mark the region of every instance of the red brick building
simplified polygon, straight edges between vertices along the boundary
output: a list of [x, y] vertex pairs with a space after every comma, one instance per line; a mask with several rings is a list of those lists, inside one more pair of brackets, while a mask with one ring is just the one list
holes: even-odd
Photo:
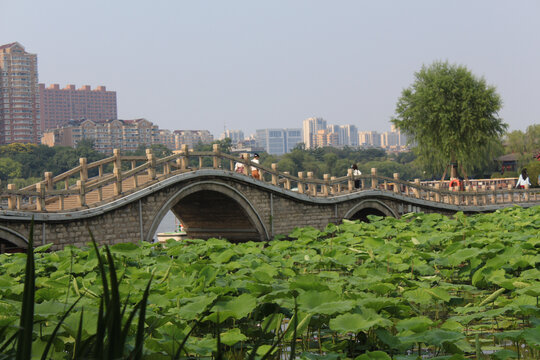
[[112, 119], [117, 119], [117, 103], [115, 91], [107, 91], [105, 86], [99, 86], [93, 91], [90, 86], [86, 85], [78, 89], [73, 85], [69, 85], [61, 89], [58, 84], [54, 84], [47, 87], [43, 84], [39, 84], [39, 88], [41, 107], [41, 130], [43, 131], [63, 126], [70, 120], [83, 120], [102, 121]]

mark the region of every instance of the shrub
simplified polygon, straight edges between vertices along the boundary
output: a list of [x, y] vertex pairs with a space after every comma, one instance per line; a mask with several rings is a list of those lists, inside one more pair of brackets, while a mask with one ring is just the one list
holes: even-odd
[[535, 161], [530, 162], [526, 167], [529, 177], [532, 186], [539, 186], [538, 177], [539, 179], [540, 171], [540, 161], [536, 160], [533, 160]]
[[499, 172], [492, 173], [491, 178], [491, 179], [504, 178], [515, 178], [519, 177], [519, 174], [516, 172], [512, 171], [508, 171], [503, 174], [502, 174]]

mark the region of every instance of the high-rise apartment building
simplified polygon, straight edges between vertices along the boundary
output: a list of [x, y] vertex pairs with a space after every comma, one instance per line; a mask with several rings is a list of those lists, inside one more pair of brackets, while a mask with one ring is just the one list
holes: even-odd
[[338, 132], [334, 132], [331, 128], [326, 129], [318, 130], [316, 136], [315, 147], [340, 147], [340, 141], [339, 134]]
[[16, 42], [0, 46], [0, 145], [14, 143], [39, 143], [40, 133], [39, 96], [38, 87], [37, 55], [28, 53], [21, 44]]
[[62, 126], [70, 120], [86, 120], [101, 121], [113, 119], [117, 119], [117, 103], [115, 91], [107, 91], [105, 86], [100, 86], [92, 90], [90, 86], [86, 85], [78, 89], [73, 85], [68, 85], [61, 89], [58, 84], [53, 84], [48, 87], [43, 84], [39, 84], [39, 89], [41, 108], [41, 130], [43, 131]]
[[381, 145], [381, 136], [378, 132], [374, 131], [365, 131], [363, 132], [358, 132], [359, 140], [359, 144], [360, 146], [369, 147], [380, 147]]
[[300, 128], [284, 129], [275, 128], [273, 129], [262, 129], [256, 130], [255, 140], [256, 138], [256, 146], [261, 148], [269, 154], [280, 155], [290, 152], [298, 143], [302, 142], [301, 130]]
[[358, 130], [356, 126], [348, 124], [349, 125], [341, 125], [339, 130], [340, 136], [340, 145], [354, 147], [358, 147], [358, 142], [359, 138], [358, 134]]
[[221, 140], [222, 140], [226, 138], [230, 138], [232, 144], [238, 144], [238, 143], [243, 141], [244, 139], [244, 132], [241, 130], [226, 130], [221, 134], [220, 139]]
[[328, 127], [325, 119], [313, 117], [303, 120], [302, 136], [306, 149], [311, 149], [317, 147], [316, 141], [317, 137], [318, 130], [324, 130]]

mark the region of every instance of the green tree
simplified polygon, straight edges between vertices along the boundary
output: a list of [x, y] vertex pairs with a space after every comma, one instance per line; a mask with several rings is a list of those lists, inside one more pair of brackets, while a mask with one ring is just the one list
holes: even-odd
[[231, 150], [232, 145], [232, 141], [230, 138], [226, 138], [222, 140], [216, 140], [209, 144], [203, 144], [200, 140], [197, 145], [194, 145], [194, 151], [213, 151], [213, 146], [214, 144], [218, 144], [218, 149], [219, 147], [220, 152], [229, 154]]
[[505, 141], [504, 141], [506, 153], [514, 153], [519, 154], [519, 162], [521, 167], [526, 164], [540, 152], [540, 124], [536, 124], [528, 126], [525, 132], [519, 130], [515, 130], [506, 134]]
[[451, 65], [447, 62], [436, 62], [429, 66], [423, 66], [421, 70], [415, 74], [415, 82], [408, 88], [403, 90], [396, 107], [396, 115], [391, 121], [404, 132], [415, 145], [420, 160], [429, 171], [439, 172], [445, 169], [449, 163], [458, 163], [468, 172], [483, 166], [488, 161], [499, 155], [496, 150], [501, 148], [496, 145], [508, 127], [497, 114], [502, 106], [502, 101], [495, 88], [486, 84], [484, 78], [477, 78], [464, 66]]
[[13, 178], [17, 178], [21, 176], [22, 172], [22, 166], [20, 163], [9, 158], [2, 157], [0, 160], [0, 179], [4, 181]]

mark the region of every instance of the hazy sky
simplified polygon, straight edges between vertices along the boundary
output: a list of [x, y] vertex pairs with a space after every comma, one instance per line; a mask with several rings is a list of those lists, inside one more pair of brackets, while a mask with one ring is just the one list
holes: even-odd
[[0, 44], [18, 41], [30, 52], [38, 54], [39, 80], [45, 84], [106, 86], [117, 93], [119, 118], [126, 119], [143, 117], [166, 129], [207, 129], [217, 136], [225, 129], [242, 129], [247, 136], [259, 128], [300, 127], [304, 118], [315, 116], [325, 118], [329, 124], [354, 124], [361, 130], [388, 131], [400, 92], [412, 83], [416, 70], [437, 60], [463, 65], [496, 87], [503, 100], [504, 107], [500, 114], [513, 130], [524, 130], [527, 126], [540, 123], [540, 1], [475, 0], [371, 1], [257, 0], [125, 1], [115, 0], [69, 1], [45, 0], [0, 0]]

